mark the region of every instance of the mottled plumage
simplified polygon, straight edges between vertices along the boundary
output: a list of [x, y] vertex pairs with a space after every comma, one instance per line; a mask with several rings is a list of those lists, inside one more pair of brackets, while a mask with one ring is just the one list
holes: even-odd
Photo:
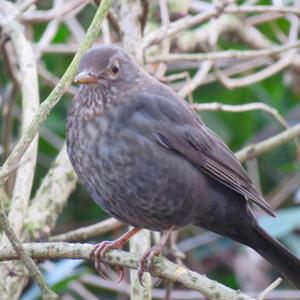
[[109, 213], [124, 223], [137, 227], [160, 231], [192, 224], [204, 227], [252, 247], [277, 267], [296, 286], [300, 289], [300, 264], [298, 259], [291, 254], [259, 227], [250, 210], [249, 203], [254, 203], [273, 216], [272, 209], [253, 185], [240, 164], [225, 144], [203, 124], [199, 118], [176, 93], [144, 72], [121, 48], [104, 46], [90, 50], [83, 58], [80, 64], [78, 82], [87, 83], [81, 85], [69, 112], [67, 128], [67, 143], [70, 159], [79, 177], [95, 201]]

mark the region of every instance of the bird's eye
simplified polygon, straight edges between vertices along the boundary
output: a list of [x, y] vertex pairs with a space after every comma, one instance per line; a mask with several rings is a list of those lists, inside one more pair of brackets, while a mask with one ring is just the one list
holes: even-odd
[[111, 72], [116, 75], [117, 74], [119, 73], [119, 68], [120, 70], [119, 65], [118, 63], [113, 63], [111, 67]]

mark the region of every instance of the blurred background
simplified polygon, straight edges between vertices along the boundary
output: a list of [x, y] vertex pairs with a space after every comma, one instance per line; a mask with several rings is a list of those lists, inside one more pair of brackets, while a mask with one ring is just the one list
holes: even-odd
[[[261, 142], [300, 122], [300, 77], [299, 30], [300, 2], [295, 0], [254, 1], [212, 1], [182, 0], [128, 1], [114, 1], [109, 16], [104, 22], [96, 45], [112, 43], [122, 45], [135, 56], [148, 72], [180, 93], [197, 111], [206, 124], [220, 136], [235, 153], [250, 144]], [[51, 112], [40, 130], [36, 166], [25, 214], [19, 234], [24, 241], [46, 241], [50, 237], [105, 220], [109, 217], [90, 197], [81, 184], [75, 184], [76, 178], [69, 166], [64, 167], [64, 160], [57, 158], [63, 151], [67, 110], [77, 89], [75, 85], [68, 88], [67, 92]], [[97, 8], [98, 2], [79, 0], [70, 1], [64, 0], [21, 1], [0, 1], [0, 7], [5, 2], [11, 4], [10, 12], [20, 26], [32, 48], [37, 66], [40, 102], [47, 97], [67, 68], [84, 37]], [[253, 251], [230, 240], [196, 227], [189, 227], [181, 230], [174, 236], [173, 245], [176, 249], [176, 259], [172, 253], [170, 258], [231, 288], [256, 296], [280, 275], [269, 264]], [[277, 219], [271, 219], [260, 212], [256, 212], [261, 224], [274, 236], [279, 239], [300, 258], [300, 175], [295, 142], [292, 140], [244, 163], [251, 178], [277, 213]], [[111, 273], [112, 280], [104, 280], [97, 275], [92, 264], [84, 261], [63, 259], [56, 261], [44, 261], [41, 266], [49, 283], [62, 299], [130, 299], [129, 276], [127, 270], [123, 281], [116, 285], [116, 275]], [[22, 100], [22, 75], [19, 70], [18, 57], [9, 36], [0, 22], [0, 136], [0, 160], [2, 165], [21, 136], [25, 106]], [[153, 299], [199, 299], [199, 294], [185, 289], [179, 284], [162, 281], [153, 287]], [[40, 299], [39, 289], [30, 280], [22, 278], [22, 288], [9, 293], [2, 299]], [[49, 195], [51, 215], [41, 212], [37, 219], [30, 221], [30, 211], [38, 208], [39, 199], [47, 197], [47, 184], [53, 184], [52, 172], [60, 181], [58, 189]], [[300, 299], [300, 295], [284, 280], [280, 286], [267, 295], [265, 299]], [[102, 235], [89, 237], [86, 242], [96, 243], [101, 240], [117, 238], [127, 227], [114, 223]], [[17, 181], [17, 169], [10, 176], [5, 186], [6, 208], [9, 215]], [[11, 284], [0, 274], [0, 279], [7, 288]], [[223, 54], [229, 50], [237, 50], [236, 54]], [[261, 55], [261, 48], [270, 51]], [[171, 32], [170, 28], [176, 28], [176, 32]], [[211, 57], [201, 55], [211, 53]], [[211, 104], [202, 107], [198, 104]], [[248, 50], [254, 51], [249, 56]], [[200, 56], [191, 57], [193, 53]], [[251, 107], [243, 106], [253, 103]]]

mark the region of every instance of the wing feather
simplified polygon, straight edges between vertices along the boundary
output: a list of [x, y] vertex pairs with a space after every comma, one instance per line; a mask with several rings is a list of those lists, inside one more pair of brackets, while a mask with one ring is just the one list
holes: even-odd
[[[231, 189], [244, 196], [245, 200], [251, 200], [259, 206], [270, 215], [275, 216], [273, 210], [254, 186], [242, 167], [240, 163], [231, 151], [219, 137], [203, 124], [193, 110], [187, 104], [180, 100], [175, 98], [176, 94], [166, 92], [164, 96], [161, 90], [156, 93], [152, 90], [140, 95], [136, 95], [139, 105], [135, 112], [136, 115], [141, 114], [149, 120], [148, 125], [144, 124], [139, 126], [142, 134], [166, 149], [173, 151], [190, 162], [197, 168], [208, 175]], [[148, 107], [151, 102], [151, 109]]]

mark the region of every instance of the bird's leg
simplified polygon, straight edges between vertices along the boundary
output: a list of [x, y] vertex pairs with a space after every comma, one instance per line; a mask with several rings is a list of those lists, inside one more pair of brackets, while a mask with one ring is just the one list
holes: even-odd
[[[112, 249], [122, 249], [124, 245], [128, 242], [129, 239], [137, 233], [143, 229], [139, 228], [136, 227], [127, 232], [117, 239], [113, 241], [103, 241], [95, 245], [95, 246], [89, 255], [94, 256], [95, 262], [95, 267], [98, 272], [102, 277], [107, 279], [108, 277], [104, 271], [103, 268], [102, 261], [104, 256], [106, 252]], [[120, 277], [118, 281], [119, 283], [122, 279], [124, 274], [124, 268], [120, 266], [120, 273], [121, 273]]]
[[147, 250], [140, 260], [138, 266], [138, 275], [141, 285], [143, 285], [143, 281], [142, 279], [144, 271], [148, 271], [151, 269], [153, 262], [154, 257], [159, 255], [165, 247], [168, 240], [171, 234], [171, 233], [174, 229], [173, 225], [169, 230], [163, 232], [160, 242], [155, 245]]

